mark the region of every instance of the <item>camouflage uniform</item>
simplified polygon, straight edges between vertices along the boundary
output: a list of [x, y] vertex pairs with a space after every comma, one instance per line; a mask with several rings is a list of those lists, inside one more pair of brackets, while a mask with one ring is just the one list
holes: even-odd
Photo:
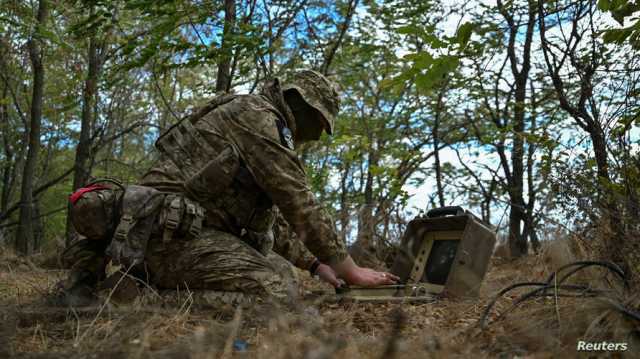
[[[168, 201], [154, 216], [153, 224], [149, 224], [151, 233], [144, 257], [151, 281], [159, 287], [172, 288], [184, 286], [194, 289], [209, 289], [271, 295], [280, 298], [288, 297], [295, 289], [295, 275], [283, 258], [301, 268], [308, 269], [316, 259], [327, 264], [335, 264], [347, 258], [345, 244], [337, 237], [332, 220], [315, 198], [307, 181], [305, 172], [293, 149], [291, 134], [296, 124], [277, 83], [266, 86], [261, 95], [230, 95], [217, 98], [194, 115], [183, 120], [159, 139], [157, 145], [162, 157], [141, 180], [139, 185], [156, 189], [183, 203], [178, 217], [187, 219], [187, 205], [194, 202], [205, 208], [202, 229], [197, 237], [189, 236], [184, 228], [166, 231]], [[104, 263], [104, 247], [83, 239], [68, 250], [70, 260], [76, 267], [95, 268]], [[332, 106], [336, 113], [338, 104], [325, 102], [322, 107]]]

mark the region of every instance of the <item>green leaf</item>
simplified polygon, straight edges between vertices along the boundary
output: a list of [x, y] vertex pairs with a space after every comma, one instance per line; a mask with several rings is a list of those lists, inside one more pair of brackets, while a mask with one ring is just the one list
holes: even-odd
[[610, 0], [599, 0], [597, 5], [600, 10], [605, 11], [609, 11], [611, 8], [611, 4]]
[[374, 176], [379, 176], [385, 173], [385, 168], [380, 166], [371, 165], [369, 168], [369, 172]]
[[632, 29], [628, 28], [623, 29], [613, 29], [605, 31], [603, 39], [606, 43], [611, 43], [622, 44], [632, 33]]
[[466, 22], [459, 27], [456, 34], [456, 39], [458, 43], [461, 47], [464, 47], [468, 42], [469, 41], [475, 26], [472, 22]]
[[398, 34], [412, 35], [422, 34], [422, 29], [415, 25], [407, 25], [401, 27], [397, 29]]
[[418, 53], [406, 55], [404, 58], [413, 61], [413, 66], [417, 69], [425, 69], [429, 67], [433, 63], [434, 59], [432, 55], [425, 51], [423, 51]]
[[397, 84], [397, 80], [393, 78], [386, 78], [381, 81], [379, 85], [381, 89], [387, 89], [392, 87]]

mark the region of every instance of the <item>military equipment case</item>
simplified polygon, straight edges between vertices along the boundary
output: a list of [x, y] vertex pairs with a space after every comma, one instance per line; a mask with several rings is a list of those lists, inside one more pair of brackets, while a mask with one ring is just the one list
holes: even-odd
[[458, 297], [476, 297], [479, 293], [479, 289], [486, 273], [496, 239], [495, 230], [489, 225], [484, 223], [472, 214], [459, 207], [442, 207], [430, 211], [424, 216], [417, 217], [410, 222], [402, 238], [399, 250], [390, 272], [400, 277], [403, 288], [396, 286], [385, 286], [374, 288], [351, 288], [338, 291], [338, 295], [356, 299], [375, 298], [379, 299], [383, 294], [392, 297], [413, 298], [444, 293]]
[[392, 267], [391, 272], [399, 276], [402, 283], [423, 283], [428, 285], [430, 293], [440, 293], [444, 291], [453, 296], [477, 296], [488, 267], [489, 262], [496, 240], [495, 232], [491, 227], [460, 207], [444, 207], [429, 211], [425, 217], [418, 217], [410, 222], [401, 242], [400, 249]]

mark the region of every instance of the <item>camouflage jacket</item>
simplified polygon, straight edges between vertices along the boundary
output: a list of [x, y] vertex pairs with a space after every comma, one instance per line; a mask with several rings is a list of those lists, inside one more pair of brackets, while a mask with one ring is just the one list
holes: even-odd
[[[217, 99], [211, 110], [196, 118], [187, 118], [166, 133], [170, 135], [161, 137], [156, 145], [162, 154], [161, 160], [142, 178], [141, 184], [164, 191], [184, 193], [192, 199], [197, 201], [206, 209], [205, 226], [210, 226], [240, 236], [248, 231], [261, 232], [270, 231], [276, 225], [276, 242], [274, 249], [298, 267], [308, 268], [314, 259], [306, 247], [323, 263], [332, 264], [342, 261], [347, 255], [345, 245], [337, 236], [331, 218], [314, 197], [302, 165], [295, 152], [282, 137], [282, 128], [287, 126], [286, 118], [266, 95], [228, 95]], [[280, 211], [286, 222], [280, 220], [276, 223], [276, 208]], [[288, 224], [296, 235], [290, 234]]]

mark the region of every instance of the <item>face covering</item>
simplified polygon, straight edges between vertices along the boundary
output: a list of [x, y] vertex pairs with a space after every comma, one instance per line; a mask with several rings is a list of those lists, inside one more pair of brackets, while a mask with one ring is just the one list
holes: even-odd
[[324, 128], [324, 122], [319, 112], [305, 102], [300, 94], [295, 90], [289, 90], [284, 93], [284, 97], [295, 118], [296, 124], [295, 143], [299, 144], [310, 141], [317, 141], [320, 137]]

